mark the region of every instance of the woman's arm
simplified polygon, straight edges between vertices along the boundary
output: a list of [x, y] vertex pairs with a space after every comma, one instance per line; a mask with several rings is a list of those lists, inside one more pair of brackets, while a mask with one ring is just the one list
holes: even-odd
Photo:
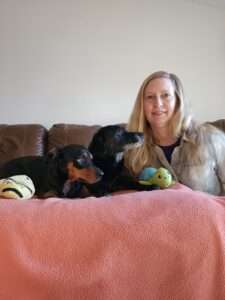
[[[225, 133], [220, 130], [213, 127], [214, 128], [210, 128], [209, 132], [210, 136], [210, 145], [209, 145], [212, 149], [213, 153], [212, 154], [215, 160], [216, 164], [216, 170], [215, 170], [219, 180], [221, 183], [221, 194], [225, 196]], [[213, 126], [208, 125], [211, 127]]]

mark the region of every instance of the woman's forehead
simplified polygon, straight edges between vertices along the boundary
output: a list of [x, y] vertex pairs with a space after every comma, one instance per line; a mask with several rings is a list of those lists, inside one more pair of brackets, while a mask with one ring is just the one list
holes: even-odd
[[165, 90], [169, 90], [169, 91], [173, 90], [174, 92], [174, 86], [172, 82], [169, 78], [157, 78], [152, 80], [146, 85], [145, 90], [145, 92], [157, 92]]

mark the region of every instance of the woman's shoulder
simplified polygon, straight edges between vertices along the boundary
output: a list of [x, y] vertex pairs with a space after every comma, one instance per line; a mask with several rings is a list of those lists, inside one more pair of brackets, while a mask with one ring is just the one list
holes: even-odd
[[203, 143], [210, 144], [215, 148], [216, 147], [225, 147], [225, 132], [212, 124], [208, 122], [206, 122], [199, 125], [199, 134], [200, 138], [205, 142]]
[[187, 129], [186, 134], [189, 139], [193, 142], [196, 143], [200, 143], [205, 142], [203, 143], [211, 142], [221, 141], [221, 140], [225, 142], [225, 131], [224, 131], [220, 128], [217, 127], [209, 122], [199, 123], [195, 122], [192, 122], [191, 126]]
[[220, 128], [214, 125], [209, 122], [206, 122], [199, 125], [199, 131], [207, 135], [217, 136], [224, 137], [225, 137], [225, 131], [224, 131]]

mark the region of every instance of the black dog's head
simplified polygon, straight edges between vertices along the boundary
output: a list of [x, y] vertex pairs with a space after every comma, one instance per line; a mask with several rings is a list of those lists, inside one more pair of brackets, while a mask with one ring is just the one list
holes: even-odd
[[109, 125], [101, 128], [97, 131], [92, 140], [89, 146], [89, 150], [94, 156], [102, 156], [100, 157], [107, 156], [113, 156], [118, 158], [118, 160], [120, 156], [122, 158], [124, 151], [137, 147], [143, 144], [144, 138], [143, 133], [134, 132], [130, 132], [126, 131], [123, 127], [116, 125]]
[[59, 173], [67, 180], [68, 178], [72, 182], [77, 181], [81, 181], [92, 184], [100, 180], [103, 175], [103, 172], [93, 164], [92, 155], [87, 148], [81, 145], [71, 144], [54, 150], [49, 154], [50, 159], [54, 160], [57, 165]]

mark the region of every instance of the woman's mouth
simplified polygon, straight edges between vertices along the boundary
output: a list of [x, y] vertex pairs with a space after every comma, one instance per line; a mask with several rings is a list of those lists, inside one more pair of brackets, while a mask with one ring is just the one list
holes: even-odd
[[164, 112], [162, 111], [155, 111], [157, 112], [153, 112], [152, 115], [156, 116], [160, 116], [164, 114]]

